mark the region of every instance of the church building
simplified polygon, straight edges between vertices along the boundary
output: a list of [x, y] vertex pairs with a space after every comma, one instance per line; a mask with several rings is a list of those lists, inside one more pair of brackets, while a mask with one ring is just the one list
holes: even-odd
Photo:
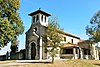
[[[42, 38], [45, 33], [46, 33], [48, 24], [48, 20], [49, 16], [50, 16], [52, 15], [48, 13], [39, 9], [39, 10], [36, 11], [29, 14], [29, 16], [33, 17], [32, 18], [32, 21], [30, 29], [26, 32], [26, 43], [25, 45], [26, 49], [25, 47], [26, 53], [25, 51], [26, 55], [26, 59], [35, 60], [42, 60], [49, 59], [49, 54], [47, 53], [45, 47], [44, 49], [45, 42], [43, 42], [43, 38]], [[99, 59], [98, 53], [98, 49], [97, 51], [96, 47], [85, 41], [83, 41], [78, 37], [74, 35], [69, 33], [63, 32], [64, 33], [60, 33], [63, 37], [63, 41], [60, 42], [65, 45], [63, 47], [59, 49], [59, 55], [58, 53], [56, 58], [55, 56], [55, 59], [62, 59], [60, 58], [64, 59], [62, 58], [67, 59]]]

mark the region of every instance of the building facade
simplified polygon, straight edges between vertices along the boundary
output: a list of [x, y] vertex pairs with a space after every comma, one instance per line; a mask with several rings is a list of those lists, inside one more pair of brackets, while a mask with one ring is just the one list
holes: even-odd
[[50, 15], [50, 14], [45, 12], [41, 10], [38, 10], [34, 12], [29, 14], [30, 17], [31, 15], [32, 19], [32, 23], [30, 28], [26, 33], [26, 59], [30, 59], [37, 60], [46, 59], [47, 58], [46, 56], [47, 54], [43, 51], [45, 50], [43, 46], [44, 46], [45, 43], [43, 43], [43, 39], [42, 38], [45, 33], [46, 33], [48, 24], [48, 18]]

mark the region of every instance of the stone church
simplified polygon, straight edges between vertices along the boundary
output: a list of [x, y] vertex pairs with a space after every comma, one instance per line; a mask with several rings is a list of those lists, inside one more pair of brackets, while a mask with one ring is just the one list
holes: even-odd
[[46, 59], [47, 57], [45, 51], [45, 49], [43, 47], [44, 43], [43, 42], [42, 37], [46, 32], [48, 24], [48, 17], [51, 16], [50, 14], [39, 9], [39, 10], [36, 11], [29, 14], [30, 17], [31, 15], [32, 19], [32, 23], [30, 28], [26, 33], [26, 59], [30, 59], [37, 60]]
[[[45, 47], [44, 49], [45, 42], [43, 42], [43, 38], [42, 38], [45, 33], [46, 33], [48, 24], [48, 20], [49, 16], [51, 16], [50, 14], [46, 12], [39, 9], [39, 10], [36, 11], [29, 14], [29, 16], [33, 17], [32, 18], [32, 21], [30, 29], [26, 32], [26, 43], [25, 48], [26, 46], [25, 50], [26, 56], [25, 55], [26, 59], [35, 60], [42, 60], [49, 59], [49, 54], [47, 53]], [[74, 35], [63, 31], [63, 33], [59, 33], [63, 36], [63, 41], [60, 42], [63, 44], [64, 44], [62, 48], [59, 48], [59, 52], [61, 53], [57, 54], [56, 60], [57, 59], [93, 59], [98, 60], [99, 58], [99, 56], [98, 49], [97, 49], [95, 44], [92, 44], [92, 45], [85, 40], [82, 40], [78, 37]]]

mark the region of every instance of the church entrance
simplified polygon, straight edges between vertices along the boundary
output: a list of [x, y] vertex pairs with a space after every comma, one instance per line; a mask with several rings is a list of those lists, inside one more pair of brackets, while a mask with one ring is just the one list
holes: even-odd
[[35, 45], [36, 47], [35, 43], [32, 43], [31, 46], [31, 59], [35, 60], [36, 53], [36, 49]]

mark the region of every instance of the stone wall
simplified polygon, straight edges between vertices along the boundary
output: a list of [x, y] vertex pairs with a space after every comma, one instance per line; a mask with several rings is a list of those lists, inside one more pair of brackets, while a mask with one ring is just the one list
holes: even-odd
[[7, 59], [7, 56], [5, 55], [1, 55], [0, 57], [0, 61], [3, 61]]
[[25, 59], [25, 50], [21, 50], [20, 52], [15, 53], [11, 53], [10, 55], [10, 59], [13, 60], [21, 60]]

